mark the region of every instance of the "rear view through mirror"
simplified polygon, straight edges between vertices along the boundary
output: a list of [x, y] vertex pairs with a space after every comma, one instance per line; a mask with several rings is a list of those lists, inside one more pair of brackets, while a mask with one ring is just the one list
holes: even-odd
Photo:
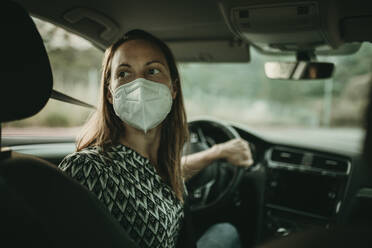
[[334, 63], [319, 62], [315, 62], [299, 61], [297, 62], [269, 62], [265, 63], [265, 71], [266, 77], [271, 79], [292, 80], [311, 80], [324, 79], [331, 78], [333, 74], [334, 68]]

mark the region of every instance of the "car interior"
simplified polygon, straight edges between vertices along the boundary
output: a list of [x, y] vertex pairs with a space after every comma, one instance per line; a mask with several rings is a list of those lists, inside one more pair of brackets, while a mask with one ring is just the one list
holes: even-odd
[[[276, 58], [292, 55], [294, 60], [265, 63], [266, 76], [275, 79], [302, 80], [331, 78], [338, 64], [317, 62], [318, 56], [351, 56], [361, 50], [361, 43], [372, 41], [372, 2], [359, 0], [351, 1], [321, 0], [263, 0], [149, 1], [115, 0], [99, 1], [69, 0], [61, 1], [17, 0], [3, 2], [3, 11], [9, 14], [1, 16], [3, 38], [1, 42], [5, 55], [1, 68], [3, 77], [0, 90], [0, 120], [2, 124], [34, 116], [52, 99], [92, 108], [93, 106], [53, 88], [54, 77], [43, 40], [31, 16], [50, 22], [85, 39], [102, 51], [129, 30], [139, 28], [150, 32], [166, 42], [179, 62], [218, 63], [249, 63], [252, 59], [250, 50]], [[340, 226], [369, 228], [372, 224], [370, 209], [372, 202], [372, 169], [365, 158], [371, 145], [367, 140], [363, 151], [361, 145], [364, 137], [356, 142], [344, 143], [297, 137], [290, 139], [267, 136], [239, 123], [210, 117], [202, 117], [189, 120], [190, 140], [183, 150], [185, 155], [205, 150], [212, 145], [240, 137], [249, 142], [255, 164], [248, 168], [236, 167], [223, 160], [216, 161], [187, 182], [188, 200], [193, 223], [192, 227], [196, 240], [214, 223], [229, 222], [237, 228], [243, 247], [254, 247], [317, 228], [328, 229]], [[28, 245], [40, 247], [137, 247], [93, 194], [60, 171], [57, 166], [62, 159], [75, 150], [75, 137], [13, 137], [2, 134], [0, 163], [1, 231], [4, 243], [17, 247]], [[181, 237], [181, 242], [187, 243], [186, 237]]]

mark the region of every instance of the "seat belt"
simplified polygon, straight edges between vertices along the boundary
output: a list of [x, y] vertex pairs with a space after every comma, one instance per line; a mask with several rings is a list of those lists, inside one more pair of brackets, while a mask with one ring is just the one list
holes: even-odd
[[53, 89], [51, 93], [50, 99], [51, 98], [60, 101], [68, 103], [85, 107], [95, 109], [97, 108], [95, 106], [79, 100], [75, 98], [69, 96]]

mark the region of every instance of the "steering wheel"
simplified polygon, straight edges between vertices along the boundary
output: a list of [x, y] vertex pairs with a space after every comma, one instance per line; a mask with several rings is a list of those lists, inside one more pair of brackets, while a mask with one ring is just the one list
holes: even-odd
[[[190, 209], [193, 211], [214, 207], [225, 203], [233, 197], [234, 193], [241, 181], [245, 172], [250, 168], [235, 166], [224, 160], [216, 160], [186, 182], [187, 189], [189, 194], [188, 198], [190, 205]], [[212, 146], [215, 142], [215, 140], [211, 140], [211, 137], [205, 135], [203, 130], [213, 130], [212, 133], [220, 137], [219, 143], [227, 141], [231, 139], [240, 138], [240, 136], [236, 130], [230, 126], [220, 121], [208, 119], [189, 121], [190, 141], [184, 148], [184, 155], [195, 153], [205, 150]]]

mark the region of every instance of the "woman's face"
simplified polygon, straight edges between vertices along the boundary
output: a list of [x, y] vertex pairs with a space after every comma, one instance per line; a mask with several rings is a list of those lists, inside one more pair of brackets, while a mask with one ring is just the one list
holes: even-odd
[[[111, 76], [110, 87], [112, 92], [121, 85], [131, 82], [136, 79], [140, 78], [144, 78], [148, 80], [167, 85], [171, 92], [173, 98], [175, 98], [175, 93], [173, 89], [170, 73], [166, 60], [160, 49], [150, 42], [143, 40], [131, 40], [121, 45], [116, 51], [112, 59], [111, 70]], [[112, 103], [112, 94], [109, 92], [108, 100]]]

